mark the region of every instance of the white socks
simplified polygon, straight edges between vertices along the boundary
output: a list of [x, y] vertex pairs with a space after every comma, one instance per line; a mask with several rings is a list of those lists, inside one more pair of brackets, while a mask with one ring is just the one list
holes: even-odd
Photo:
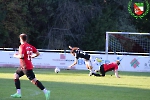
[[[17, 94], [21, 94], [21, 89], [17, 89]], [[45, 90], [44, 88], [43, 91], [46, 95], [47, 91], [46, 88]]]
[[90, 70], [91, 73], [94, 73], [94, 70]]
[[47, 92], [47, 89], [43, 89], [44, 94], [48, 93]]
[[21, 89], [17, 89], [17, 94], [21, 94]]

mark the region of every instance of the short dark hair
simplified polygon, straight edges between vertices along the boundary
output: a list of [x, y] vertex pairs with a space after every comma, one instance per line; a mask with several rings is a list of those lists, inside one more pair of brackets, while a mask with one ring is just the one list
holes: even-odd
[[19, 37], [24, 41], [27, 41], [27, 35], [25, 33], [21, 33]]
[[118, 60], [115, 62], [119, 65], [120, 65], [120, 61]]

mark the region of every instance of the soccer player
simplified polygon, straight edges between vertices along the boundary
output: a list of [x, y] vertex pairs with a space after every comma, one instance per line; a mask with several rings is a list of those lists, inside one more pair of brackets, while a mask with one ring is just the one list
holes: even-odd
[[74, 56], [75, 56], [75, 60], [73, 64], [69, 66], [69, 69], [76, 65], [79, 58], [84, 58], [87, 69], [91, 70], [90, 71], [89, 76], [93, 75], [91, 74], [94, 73], [92, 65], [90, 58], [90, 55], [84, 52], [77, 47], [73, 47], [69, 46], [70, 50], [71, 49], [70, 53]]
[[20, 59], [20, 67], [17, 69], [15, 74], [14, 75], [14, 79], [15, 85], [17, 92], [14, 94], [10, 96], [16, 98], [21, 98], [21, 93], [20, 82], [19, 78], [23, 76], [24, 75], [26, 75], [29, 80], [40, 89], [44, 92], [46, 99], [47, 100], [51, 99], [50, 98], [50, 91], [45, 88], [39, 80], [37, 80], [33, 71], [33, 66], [31, 60], [31, 59], [36, 57], [40, 55], [40, 54], [35, 47], [27, 43], [27, 35], [23, 33], [21, 35], [20, 33], [20, 37], [19, 35], [21, 45], [19, 46], [19, 50], [18, 54], [16, 53], [15, 52], [14, 57]]
[[100, 76], [104, 77], [106, 72], [111, 71], [113, 70], [115, 74], [116, 77], [119, 78], [121, 77], [118, 75], [118, 66], [120, 63], [120, 61], [116, 60], [118, 61], [107, 64], [102, 64], [99, 69], [100, 70], [95, 70], [95, 72], [100, 72], [100, 74], [95, 73], [91, 74], [95, 76]]

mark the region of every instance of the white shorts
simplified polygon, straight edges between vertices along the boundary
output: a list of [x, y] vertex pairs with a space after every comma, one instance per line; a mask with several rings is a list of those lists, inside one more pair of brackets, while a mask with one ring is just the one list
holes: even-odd
[[85, 64], [89, 66], [92, 66], [92, 64], [90, 60], [88, 60], [84, 62], [86, 63]]

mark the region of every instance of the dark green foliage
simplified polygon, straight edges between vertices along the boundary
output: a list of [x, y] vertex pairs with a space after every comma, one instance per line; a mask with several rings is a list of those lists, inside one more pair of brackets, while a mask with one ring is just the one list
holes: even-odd
[[136, 19], [131, 16], [128, 12], [128, 1], [124, 0], [67, 0], [0, 0], [0, 38], [1, 36], [0, 43], [0, 47], [19, 47], [19, 42], [18, 35], [23, 32], [29, 35], [29, 43], [30, 43], [41, 49], [68, 49], [68, 45], [77, 46], [85, 50], [94, 50], [105, 51], [105, 35], [106, 31], [116, 31], [145, 32], [149, 32], [150, 27], [149, 22], [150, 13], [142, 19]]

